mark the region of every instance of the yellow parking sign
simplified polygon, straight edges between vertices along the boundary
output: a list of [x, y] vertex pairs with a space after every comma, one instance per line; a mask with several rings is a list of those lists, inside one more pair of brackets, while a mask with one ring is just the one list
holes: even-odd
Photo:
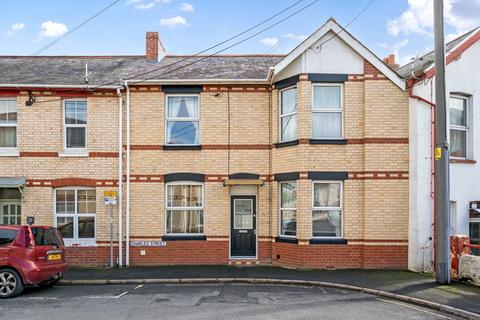
[[105, 191], [103, 192], [104, 198], [104, 204], [107, 205], [115, 205], [117, 202], [117, 191]]
[[104, 197], [117, 197], [117, 191], [104, 191]]

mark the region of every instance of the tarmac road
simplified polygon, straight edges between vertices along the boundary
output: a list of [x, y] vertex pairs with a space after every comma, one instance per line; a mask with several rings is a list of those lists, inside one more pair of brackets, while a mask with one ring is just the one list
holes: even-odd
[[24, 294], [14, 299], [0, 300], [0, 319], [43, 319], [81, 320], [120, 319], [265, 319], [394, 319], [460, 319], [455, 317], [420, 307], [361, 293], [329, 288], [274, 285], [226, 284], [146, 284], [144, 285], [101, 285], [79, 286], [58, 286], [48, 289], [31, 288], [26, 290]]

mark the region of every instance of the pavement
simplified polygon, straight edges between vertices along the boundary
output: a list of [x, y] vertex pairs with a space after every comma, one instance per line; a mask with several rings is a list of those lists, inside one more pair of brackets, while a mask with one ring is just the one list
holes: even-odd
[[172, 320], [211, 319], [257, 319], [261, 320], [322, 319], [394, 320], [461, 319], [460, 317], [420, 306], [415, 306], [386, 298], [360, 292], [327, 287], [313, 286], [231, 283], [217, 283], [183, 284], [179, 283], [161, 284], [145, 284], [90, 285], [60, 286], [46, 289], [36, 288], [27, 288], [21, 296], [11, 299], [1, 300], [0, 305], [0, 319], [19, 320], [69, 319], [74, 320], [123, 319], [127, 320], [166, 319]]
[[448, 306], [480, 315], [480, 288], [464, 283], [454, 282], [450, 285], [437, 285], [434, 278], [430, 275], [398, 270], [307, 270], [260, 266], [162, 266], [158, 267], [131, 267], [118, 269], [100, 268], [71, 268], [62, 282], [64, 284], [71, 284], [86, 281], [85, 284], [91, 283], [141, 283], [145, 280], [155, 280], [202, 279], [230, 279], [234, 278], [251, 279], [268, 279], [309, 281], [324, 282], [345, 285], [377, 290], [395, 295], [410, 297], [414, 300], [419, 299], [442, 305]]

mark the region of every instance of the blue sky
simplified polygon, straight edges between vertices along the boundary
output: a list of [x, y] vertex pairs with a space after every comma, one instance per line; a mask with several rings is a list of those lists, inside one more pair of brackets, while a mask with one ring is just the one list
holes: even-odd
[[[120, 2], [98, 17], [45, 51], [43, 55], [62, 55], [145, 54], [145, 31], [159, 31], [161, 39], [170, 54], [191, 54], [202, 50], [227, 38], [259, 22], [294, 3], [295, 0], [126, 0]], [[29, 55], [51, 41], [57, 38], [109, 4], [114, 0], [17, 0], [2, 2], [2, 18], [0, 24], [0, 55]], [[376, 0], [367, 11], [347, 29], [381, 58], [395, 51], [401, 62], [407, 62], [411, 56], [433, 48], [433, 27], [432, 0]], [[333, 17], [342, 25], [347, 24], [371, 0], [319, 0], [321, 1], [292, 18], [246, 42], [231, 49], [225, 53], [286, 53], [325, 22], [329, 17]], [[450, 39], [480, 24], [480, 0], [445, 0], [446, 37]], [[305, 0], [290, 11], [294, 11], [313, 0]]]

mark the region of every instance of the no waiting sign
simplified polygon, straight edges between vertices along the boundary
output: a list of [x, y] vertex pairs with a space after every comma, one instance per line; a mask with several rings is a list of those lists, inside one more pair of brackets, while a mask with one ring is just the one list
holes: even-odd
[[117, 202], [117, 191], [104, 191], [103, 196], [104, 194], [104, 204], [107, 205], [115, 205]]

